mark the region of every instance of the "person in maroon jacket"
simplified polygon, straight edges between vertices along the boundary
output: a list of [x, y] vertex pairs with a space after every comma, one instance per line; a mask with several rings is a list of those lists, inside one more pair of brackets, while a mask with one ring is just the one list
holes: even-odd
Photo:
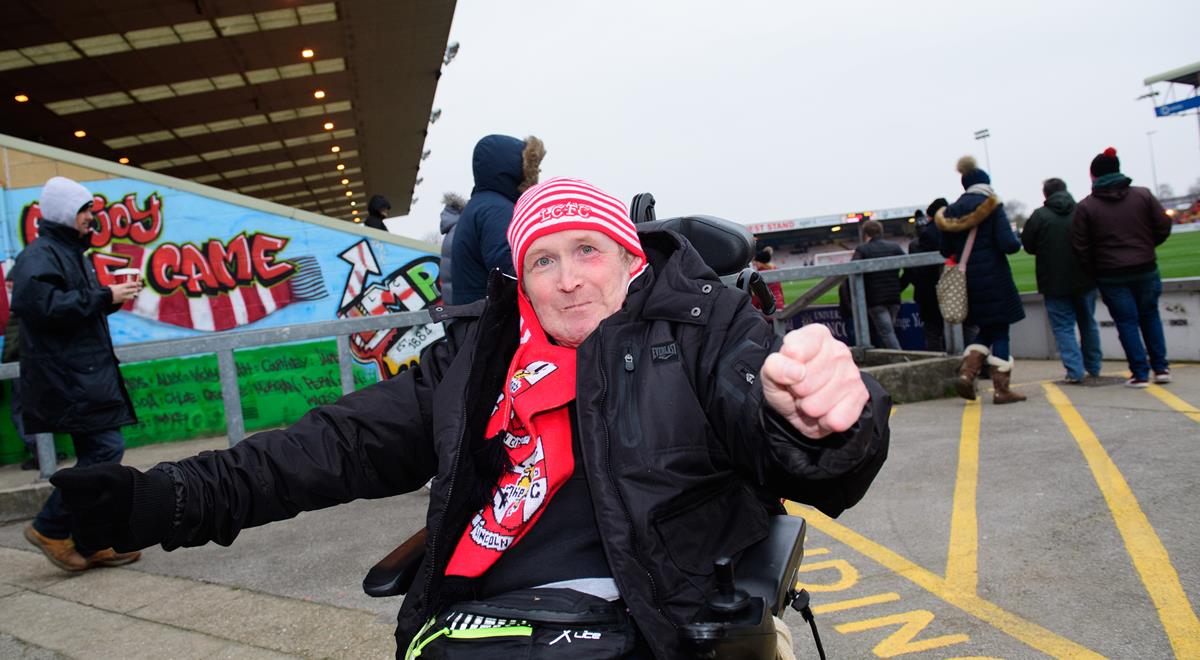
[[1158, 303], [1162, 288], [1161, 279], [1156, 263], [1155, 248], [1167, 239], [1171, 231], [1171, 220], [1161, 204], [1147, 188], [1132, 186], [1130, 178], [1121, 173], [1116, 150], [1110, 147], [1093, 159], [1089, 170], [1093, 183], [1092, 193], [1077, 204], [1072, 225], [1072, 244], [1085, 272], [1095, 277], [1102, 299], [1114, 320], [1131, 373], [1126, 386], [1143, 389], [1149, 385], [1152, 369], [1154, 383], [1169, 383], [1171, 379]]

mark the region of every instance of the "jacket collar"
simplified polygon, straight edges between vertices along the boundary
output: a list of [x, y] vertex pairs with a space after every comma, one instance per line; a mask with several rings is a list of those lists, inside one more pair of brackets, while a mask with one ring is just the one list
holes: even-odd
[[40, 222], [38, 228], [39, 237], [48, 237], [54, 241], [68, 246], [82, 252], [90, 247], [90, 235], [80, 237], [74, 226], [51, 222]]
[[622, 310], [610, 317], [616, 323], [638, 318], [701, 325], [707, 324], [718, 293], [723, 283], [684, 237], [673, 231], [653, 231], [638, 234], [651, 266], [634, 282]]

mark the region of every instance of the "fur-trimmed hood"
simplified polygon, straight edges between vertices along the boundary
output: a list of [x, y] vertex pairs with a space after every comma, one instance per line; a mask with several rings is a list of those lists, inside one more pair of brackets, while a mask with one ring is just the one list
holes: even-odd
[[524, 190], [536, 183], [542, 160], [545, 154], [545, 147], [541, 140], [533, 136], [524, 140], [504, 135], [487, 135], [476, 144], [473, 156], [473, 172], [475, 184], [472, 194], [485, 190], [499, 193], [514, 203]]
[[950, 232], [961, 232], [968, 231], [981, 223], [997, 209], [1002, 205], [997, 195], [990, 195], [975, 209], [960, 217], [953, 217], [946, 214], [948, 207], [941, 208], [936, 212], [935, 221], [940, 230]]

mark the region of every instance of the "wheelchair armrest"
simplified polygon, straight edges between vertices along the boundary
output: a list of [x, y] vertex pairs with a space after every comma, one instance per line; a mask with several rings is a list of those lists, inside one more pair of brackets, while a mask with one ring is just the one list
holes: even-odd
[[373, 597], [386, 597], [404, 594], [410, 588], [425, 554], [425, 545], [428, 534], [427, 529], [423, 528], [374, 565], [365, 577], [362, 584], [363, 589], [366, 594]]
[[736, 566], [738, 587], [745, 590], [751, 596], [761, 596], [774, 615], [779, 615], [790, 604], [797, 575], [803, 556], [803, 546], [807, 525], [802, 517], [787, 515], [775, 515], [770, 517], [770, 525], [768, 537], [751, 546], [743, 553]]

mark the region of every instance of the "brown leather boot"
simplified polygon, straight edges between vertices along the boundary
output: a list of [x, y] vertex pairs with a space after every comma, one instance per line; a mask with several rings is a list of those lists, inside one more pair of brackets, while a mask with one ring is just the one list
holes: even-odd
[[32, 524], [27, 524], [24, 529], [24, 535], [27, 541], [39, 549], [53, 565], [65, 571], [76, 572], [88, 569], [88, 562], [76, 550], [72, 539], [53, 539], [45, 536], [36, 530]]
[[141, 553], [137, 551], [122, 553], [117, 552], [111, 548], [106, 548], [91, 555], [86, 558], [88, 569], [99, 566], [104, 567], [114, 567], [132, 563], [140, 559]]
[[994, 389], [993, 403], [997, 405], [1020, 402], [1027, 400], [1026, 396], [1010, 389], [1010, 380], [1014, 361], [1011, 357], [1007, 360], [1000, 360], [992, 356], [988, 358], [988, 362], [992, 367], [992, 381]]
[[974, 400], [976, 396], [975, 381], [978, 376], [989, 353], [989, 349], [985, 346], [977, 344], [967, 346], [959, 368], [959, 375], [955, 382], [955, 388], [960, 397], [969, 400]]

